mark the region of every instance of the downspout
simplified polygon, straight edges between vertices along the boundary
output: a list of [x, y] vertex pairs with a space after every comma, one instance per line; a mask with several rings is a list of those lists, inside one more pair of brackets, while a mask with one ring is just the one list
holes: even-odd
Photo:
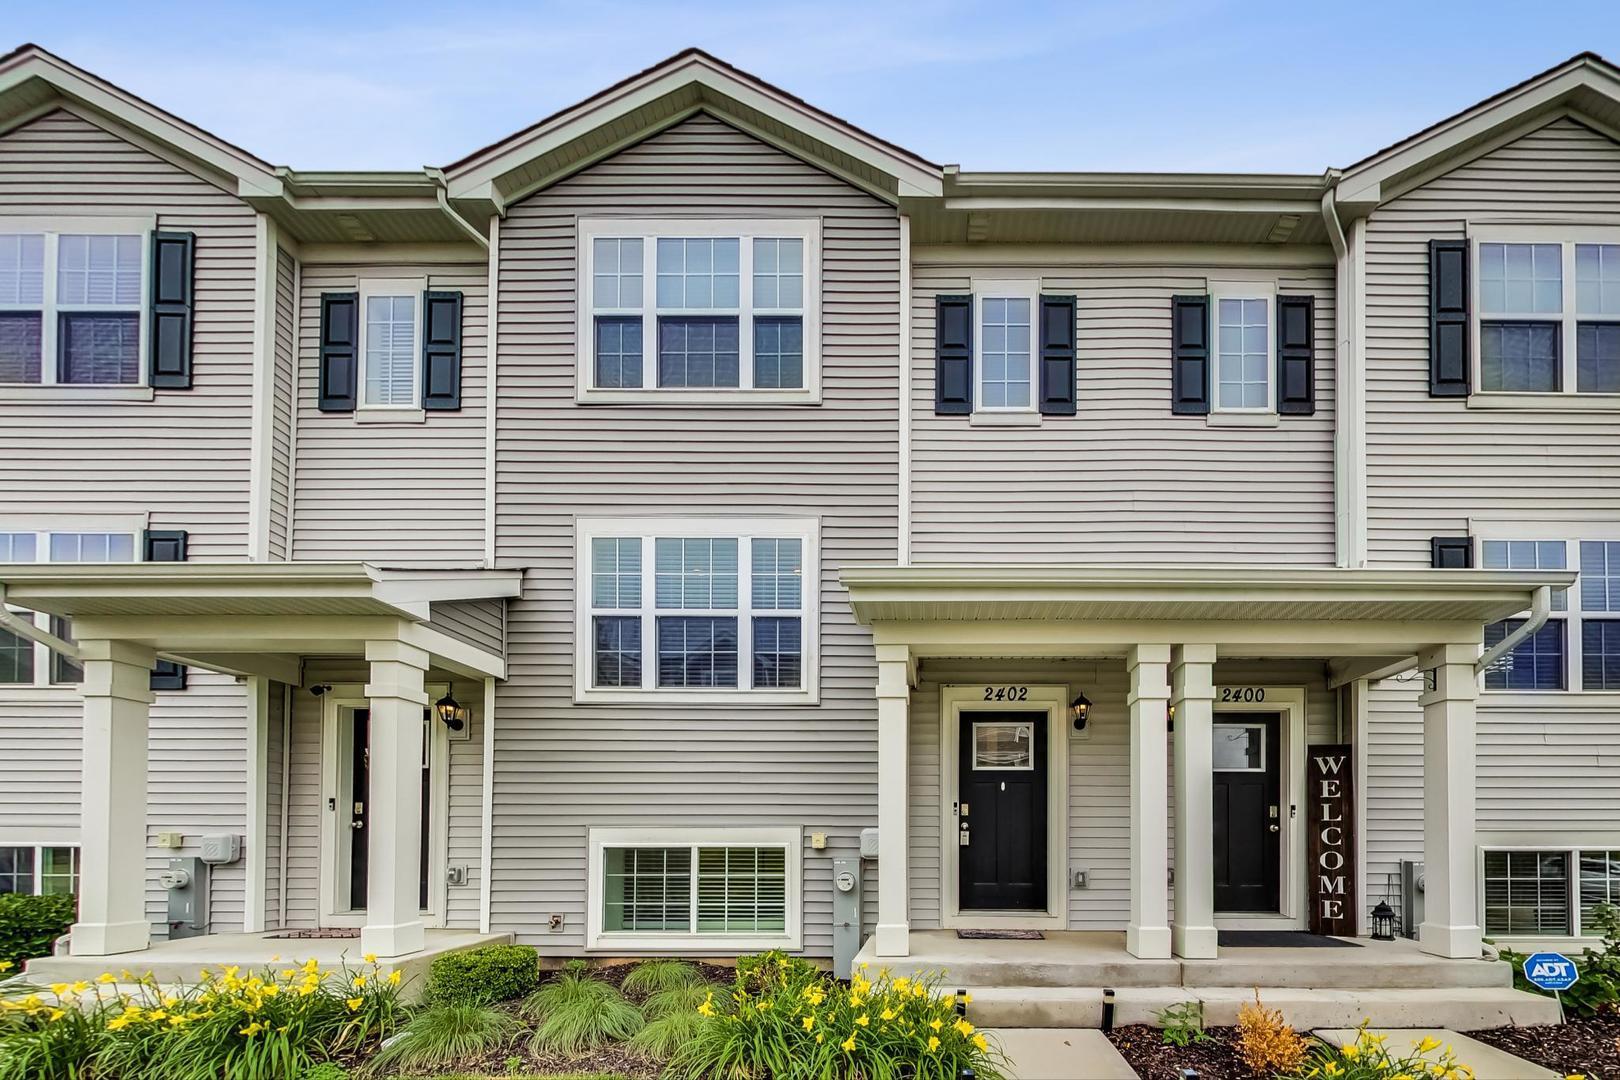
[[435, 182], [438, 202], [447, 217], [453, 221], [476, 243], [487, 251], [490, 246], [488, 238], [449, 204], [447, 193], [447, 184], [442, 169], [429, 168], [425, 171]]
[[39, 628], [32, 620], [19, 615], [6, 608], [6, 585], [0, 581], [0, 626], [14, 634], [36, 643], [43, 644], [58, 654], [75, 659], [80, 656], [80, 650], [76, 645]]
[[1548, 619], [1551, 608], [1551, 587], [1543, 585], [1536, 588], [1533, 596], [1530, 616], [1525, 622], [1484, 653], [1475, 665], [1476, 674], [1483, 673], [1496, 659], [1512, 650], [1529, 637], [1541, 629]]

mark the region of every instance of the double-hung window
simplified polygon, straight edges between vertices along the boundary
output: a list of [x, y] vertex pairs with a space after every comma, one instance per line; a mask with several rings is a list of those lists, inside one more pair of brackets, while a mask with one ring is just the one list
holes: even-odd
[[[52, 528], [28, 529], [0, 524], [0, 563], [28, 563], [35, 562], [80, 563], [134, 562], [137, 557], [136, 529], [85, 531]], [[36, 686], [82, 682], [82, 666], [76, 661], [0, 627], [0, 684]], [[15, 608], [7, 609], [31, 619], [37, 626], [65, 639], [72, 637], [68, 620]]]
[[819, 396], [820, 226], [818, 221], [584, 220], [579, 224], [579, 396], [582, 401], [633, 401], [672, 397], [732, 403], [744, 401], [811, 402]]
[[1555, 226], [1487, 226], [1474, 229], [1474, 298], [1478, 390], [1483, 393], [1556, 394], [1620, 394], [1620, 229], [1566, 229]]
[[[1577, 570], [1574, 588], [1553, 591], [1550, 616], [1540, 629], [1485, 671], [1486, 690], [1527, 691], [1620, 691], [1620, 526], [1572, 522], [1536, 528], [1503, 525], [1496, 530], [1524, 538], [1485, 538], [1481, 540], [1480, 564], [1484, 569], [1541, 570]], [[1493, 646], [1526, 621], [1521, 615], [1485, 627], [1485, 647]], [[1534, 538], [1534, 533], [1554, 530], [1574, 536], [1564, 539]]]
[[587, 923], [587, 947], [597, 949], [660, 950], [679, 947], [744, 949], [799, 948], [801, 831], [795, 827], [693, 829], [659, 828], [591, 828], [590, 833], [590, 907]]
[[1275, 300], [1273, 285], [1249, 283], [1211, 283], [1211, 304], [1213, 413], [1265, 415], [1275, 412], [1275, 397], [1272, 385], [1272, 323]]
[[815, 699], [816, 522], [802, 519], [581, 519], [578, 526], [579, 602], [576, 695], [580, 701], [624, 700], [648, 695], [723, 700], [744, 692], [752, 700], [807, 702]]
[[423, 279], [361, 279], [359, 285], [359, 305], [360, 409], [416, 410], [421, 407], [422, 376], [421, 372], [422, 344], [420, 334], [422, 298], [426, 283]]
[[974, 412], [978, 414], [1036, 414], [1038, 385], [1036, 373], [1035, 348], [1039, 302], [1039, 281], [977, 281], [973, 284], [976, 303], [976, 352], [979, 357], [974, 392]]
[[139, 385], [144, 381], [143, 330], [150, 222], [124, 222], [117, 219], [88, 219], [46, 223], [0, 218], [0, 384], [41, 385]]
[[30, 845], [0, 844], [0, 894], [48, 895], [77, 893], [81, 854], [76, 846], [62, 845]]

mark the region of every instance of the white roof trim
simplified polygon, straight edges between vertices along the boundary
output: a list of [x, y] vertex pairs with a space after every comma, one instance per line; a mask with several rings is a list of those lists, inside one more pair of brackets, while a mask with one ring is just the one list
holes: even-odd
[[740, 78], [703, 54], [688, 53], [573, 107], [533, 128], [494, 145], [445, 170], [450, 199], [488, 197], [496, 179], [525, 161], [547, 154], [570, 141], [692, 84], [771, 117], [896, 179], [899, 196], [939, 196], [943, 190], [941, 169], [890, 146], [873, 136], [820, 114], [786, 93], [757, 80]]

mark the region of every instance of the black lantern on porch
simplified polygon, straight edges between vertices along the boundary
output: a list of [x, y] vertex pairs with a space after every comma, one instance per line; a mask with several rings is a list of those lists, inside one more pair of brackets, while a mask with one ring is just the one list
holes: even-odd
[[1069, 711], [1074, 730], [1078, 732], [1085, 730], [1088, 722], [1089, 712], [1093, 703], [1081, 692], [1069, 705]]
[[1386, 901], [1381, 900], [1375, 905], [1370, 914], [1372, 925], [1371, 939], [1381, 941], [1394, 941], [1395, 912]]
[[447, 688], [446, 694], [434, 703], [434, 709], [437, 716], [450, 730], [459, 732], [465, 728], [470, 712], [453, 697], [452, 688]]

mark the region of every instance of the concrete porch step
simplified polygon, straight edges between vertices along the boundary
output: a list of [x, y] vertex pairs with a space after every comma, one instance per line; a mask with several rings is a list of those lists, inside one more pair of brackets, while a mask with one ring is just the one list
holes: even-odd
[[[1278, 1009], [1296, 1030], [1353, 1027], [1367, 1020], [1377, 1027], [1403, 1028], [1424, 1026], [1466, 1031], [1513, 1025], [1522, 1026], [1559, 1023], [1558, 1005], [1553, 999], [1501, 987], [1425, 988], [1380, 988], [1376, 989], [1271, 987], [1259, 992], [1264, 1005]], [[1097, 1028], [1102, 1025], [1103, 987], [971, 987], [970, 1020], [984, 1028]], [[1167, 1007], [1193, 1000], [1203, 1002], [1206, 1024], [1219, 1027], [1235, 1024], [1239, 1007], [1254, 1000], [1253, 987], [1169, 987], [1116, 986], [1114, 1025], [1155, 1024], [1159, 1013]]]
[[1181, 984], [1188, 987], [1277, 987], [1323, 989], [1351, 989], [1373, 987], [1389, 989], [1491, 988], [1512, 987], [1512, 966], [1501, 961], [1442, 961], [1412, 949], [1277, 949], [1225, 948], [1218, 959], [1181, 959]]

